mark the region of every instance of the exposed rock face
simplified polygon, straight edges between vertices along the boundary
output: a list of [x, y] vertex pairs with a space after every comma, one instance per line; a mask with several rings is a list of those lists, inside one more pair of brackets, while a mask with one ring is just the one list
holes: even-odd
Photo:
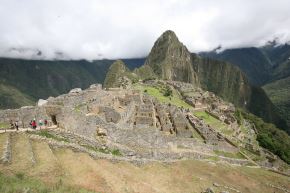
[[184, 45], [179, 41], [177, 37], [173, 31], [168, 30], [161, 35], [155, 43], [146, 61], [145, 60], [145, 64], [151, 67], [156, 75], [161, 79], [188, 82], [198, 84], [198, 80], [197, 75], [192, 66], [191, 57], [190, 53]]
[[245, 76], [240, 70], [239, 68], [228, 63], [220, 61], [210, 59], [206, 58], [202, 58], [195, 54], [192, 54], [192, 61], [194, 66], [196, 67], [201, 86], [204, 89], [213, 92], [224, 99], [233, 103], [238, 106], [243, 107], [249, 103], [251, 91], [251, 87], [248, 82], [247, 78]]

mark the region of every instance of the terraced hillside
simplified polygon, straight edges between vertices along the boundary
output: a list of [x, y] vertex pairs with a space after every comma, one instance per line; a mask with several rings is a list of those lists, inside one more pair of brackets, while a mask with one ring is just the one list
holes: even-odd
[[11, 156], [8, 162], [0, 165], [1, 174], [0, 177], [0, 192], [21, 192], [23, 191], [32, 192], [121, 192], [164, 192], [168, 193], [185, 192], [200, 192], [210, 188], [215, 191], [242, 192], [256, 193], [263, 192], [286, 192], [289, 190], [290, 178], [288, 177], [259, 168], [232, 165], [225, 163], [219, 163], [213, 160], [183, 160], [166, 163], [152, 161], [139, 165], [119, 160], [123, 157], [111, 155], [111, 160], [93, 157], [88, 153], [78, 151], [74, 148], [54, 145], [51, 144], [66, 144], [66, 142], [55, 141], [51, 139], [37, 138], [30, 133], [22, 132], [18, 133], [8, 133], [0, 134], [0, 142], [1, 152], [7, 148], [6, 143], [9, 138]]

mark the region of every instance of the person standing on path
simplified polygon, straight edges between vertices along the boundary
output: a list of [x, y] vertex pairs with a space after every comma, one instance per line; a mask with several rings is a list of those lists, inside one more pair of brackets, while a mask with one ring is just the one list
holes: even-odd
[[41, 130], [42, 128], [43, 122], [41, 118], [39, 121], [39, 126]]
[[46, 118], [44, 121], [44, 125], [46, 129], [47, 128], [48, 122]]
[[35, 119], [32, 121], [32, 128], [36, 130], [37, 125]]
[[17, 120], [14, 124], [14, 126], [18, 132], [19, 129], [19, 125]]

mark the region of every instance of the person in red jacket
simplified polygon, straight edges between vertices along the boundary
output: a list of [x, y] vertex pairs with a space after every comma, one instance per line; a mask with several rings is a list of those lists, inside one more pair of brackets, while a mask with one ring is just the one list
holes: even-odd
[[33, 120], [32, 123], [32, 128], [35, 129], [36, 129], [37, 125], [35, 120]]

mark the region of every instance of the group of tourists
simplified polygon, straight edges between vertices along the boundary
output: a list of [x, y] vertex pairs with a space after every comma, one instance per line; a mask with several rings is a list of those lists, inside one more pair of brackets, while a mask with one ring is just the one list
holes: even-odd
[[37, 127], [37, 125], [38, 125], [41, 130], [44, 125], [45, 129], [48, 125], [48, 123], [47, 119], [44, 119], [44, 121], [40, 119], [38, 122], [38, 124], [37, 124], [36, 119], [32, 119], [34, 120], [31, 120], [29, 124], [32, 129], [36, 129]]
[[[47, 119], [41, 120], [41, 118], [38, 122], [37, 124], [37, 122], [35, 118], [29, 122], [29, 125], [31, 129], [37, 129], [35, 128], [39, 127], [39, 129], [45, 128], [48, 126], [48, 122]], [[12, 122], [14, 121], [10, 120], [10, 128], [12, 129], [16, 129], [18, 132], [19, 128], [19, 123], [18, 121]]]

